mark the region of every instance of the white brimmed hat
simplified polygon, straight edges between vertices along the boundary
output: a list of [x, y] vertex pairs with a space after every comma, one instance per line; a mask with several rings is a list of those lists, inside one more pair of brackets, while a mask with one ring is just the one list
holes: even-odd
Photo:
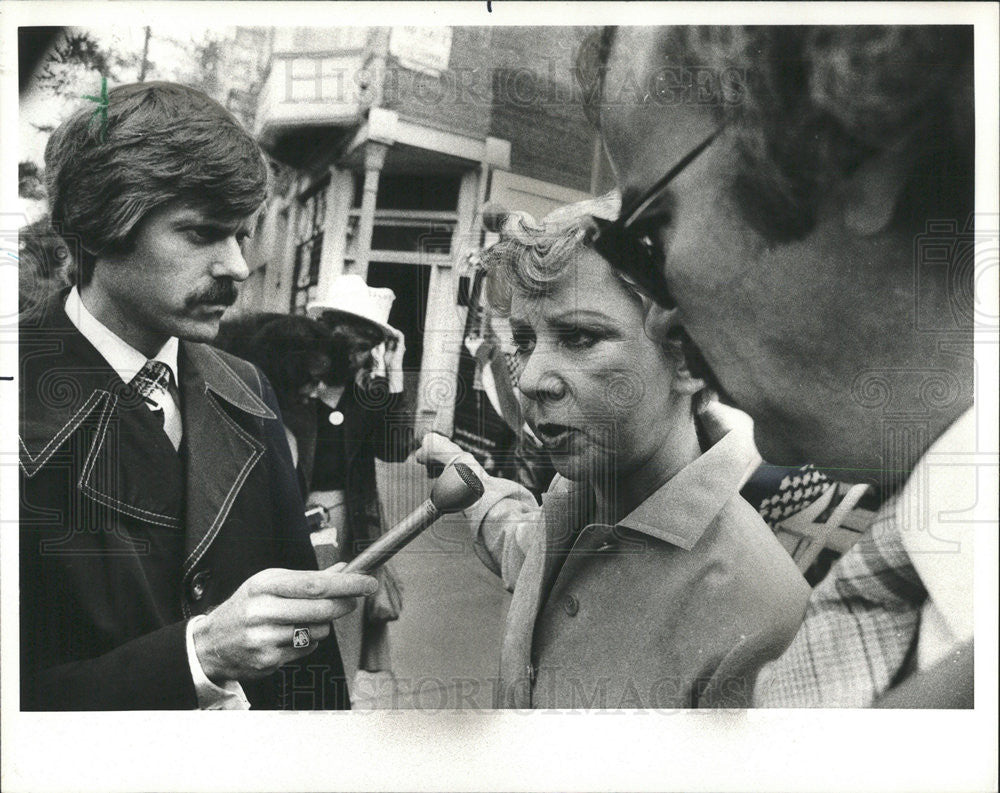
[[333, 320], [340, 318], [353, 321], [361, 320], [376, 326], [388, 338], [395, 336], [396, 330], [386, 322], [396, 295], [392, 289], [369, 287], [360, 276], [355, 274], [346, 274], [335, 277], [324, 295], [307, 306], [307, 313], [311, 318]]

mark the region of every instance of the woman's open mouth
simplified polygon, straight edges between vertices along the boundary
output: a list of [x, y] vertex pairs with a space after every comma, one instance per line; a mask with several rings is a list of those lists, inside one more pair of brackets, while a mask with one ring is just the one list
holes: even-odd
[[558, 448], [566, 445], [574, 433], [580, 432], [579, 430], [572, 426], [549, 422], [543, 422], [534, 428], [535, 433], [547, 448]]

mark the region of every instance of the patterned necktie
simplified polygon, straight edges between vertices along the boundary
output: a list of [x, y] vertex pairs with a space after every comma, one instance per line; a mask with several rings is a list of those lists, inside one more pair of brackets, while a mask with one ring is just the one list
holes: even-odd
[[783, 521], [808, 507], [825, 493], [834, 483], [824, 474], [810, 464], [797, 468], [787, 468], [763, 463], [753, 474], [741, 489], [741, 493], [747, 501], [757, 508], [758, 512], [773, 530]]
[[182, 436], [182, 427], [178, 397], [170, 368], [163, 362], [156, 360], [149, 360], [133, 379], [131, 384], [137, 389], [141, 397], [145, 400], [151, 411], [159, 414], [165, 433], [175, 449], [179, 449]]
[[893, 498], [884, 503], [869, 531], [841, 557], [811, 594], [802, 626], [783, 655], [763, 668], [755, 686], [754, 703], [756, 707], [869, 707], [894, 684], [909, 662], [918, 637], [921, 610], [928, 595], [902, 543]]

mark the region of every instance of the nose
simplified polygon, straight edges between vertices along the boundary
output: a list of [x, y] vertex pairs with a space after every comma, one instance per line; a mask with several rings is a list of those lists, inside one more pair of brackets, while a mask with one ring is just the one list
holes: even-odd
[[244, 281], [249, 275], [249, 269], [244, 257], [241, 247], [235, 236], [230, 236], [220, 242], [213, 273], [214, 277], [229, 277], [238, 282]]
[[560, 400], [566, 395], [567, 389], [566, 382], [554, 367], [552, 357], [537, 347], [529, 354], [518, 380], [518, 389], [529, 399], [537, 401], [545, 401], [554, 402]]

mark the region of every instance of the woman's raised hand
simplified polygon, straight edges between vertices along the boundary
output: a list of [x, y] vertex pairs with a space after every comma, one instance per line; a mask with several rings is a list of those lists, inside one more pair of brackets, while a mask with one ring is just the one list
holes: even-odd
[[466, 453], [463, 449], [447, 438], [435, 432], [428, 432], [423, 438], [420, 446], [413, 455], [416, 462], [426, 467], [429, 475], [436, 476], [446, 467], [457, 458]]

